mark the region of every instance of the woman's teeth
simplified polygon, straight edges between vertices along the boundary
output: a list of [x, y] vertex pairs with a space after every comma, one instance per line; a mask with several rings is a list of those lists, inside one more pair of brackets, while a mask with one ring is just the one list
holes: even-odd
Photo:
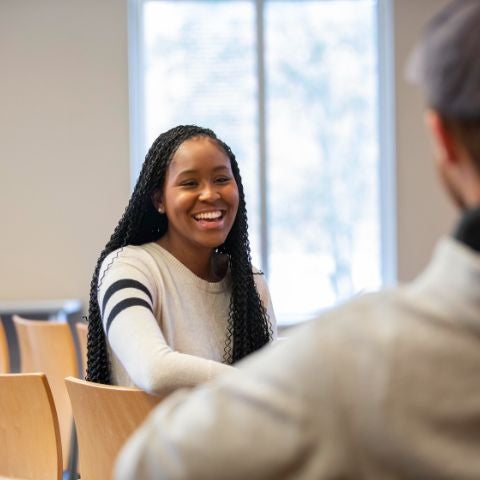
[[213, 212], [206, 212], [200, 213], [194, 216], [195, 220], [212, 220], [219, 219], [222, 215], [221, 211], [215, 211]]

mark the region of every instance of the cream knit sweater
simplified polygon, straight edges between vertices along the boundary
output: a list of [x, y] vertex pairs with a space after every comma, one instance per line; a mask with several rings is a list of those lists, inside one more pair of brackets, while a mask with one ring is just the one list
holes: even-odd
[[[163, 395], [182, 387], [192, 387], [231, 370], [230, 366], [221, 363], [223, 358], [229, 309], [231, 279], [229, 274], [219, 282], [212, 283], [199, 278], [167, 251], [156, 243], [150, 243], [139, 246], [128, 246], [111, 253], [104, 261], [100, 270], [98, 299], [107, 336], [113, 384], [138, 387], [147, 391]], [[254, 275], [259, 294], [276, 331], [275, 318], [268, 289], [262, 274]]]

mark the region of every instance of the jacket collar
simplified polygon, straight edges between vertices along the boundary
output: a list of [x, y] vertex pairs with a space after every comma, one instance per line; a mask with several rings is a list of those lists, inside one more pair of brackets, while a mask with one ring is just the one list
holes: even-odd
[[440, 240], [436, 247], [430, 263], [426, 269], [410, 284], [404, 287], [404, 293], [409, 297], [415, 300], [416, 304], [430, 315], [440, 318], [449, 323], [462, 323], [480, 334], [480, 253], [455, 238], [448, 237]]

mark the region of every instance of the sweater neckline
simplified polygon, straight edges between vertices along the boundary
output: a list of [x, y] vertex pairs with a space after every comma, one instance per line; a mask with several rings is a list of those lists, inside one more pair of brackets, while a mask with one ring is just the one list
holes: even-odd
[[229, 288], [230, 269], [228, 265], [225, 276], [220, 280], [216, 282], [211, 282], [198, 276], [187, 267], [168, 251], [156, 242], [151, 242], [153, 249], [160, 253], [162, 257], [166, 260], [170, 268], [184, 280], [207, 292], [214, 293], [220, 293], [225, 291]]

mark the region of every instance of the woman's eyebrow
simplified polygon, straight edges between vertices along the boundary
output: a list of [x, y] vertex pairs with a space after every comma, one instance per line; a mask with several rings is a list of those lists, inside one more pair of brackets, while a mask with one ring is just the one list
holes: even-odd
[[227, 170], [228, 171], [230, 170], [229, 165], [220, 165], [218, 166], [214, 168], [213, 167], [213, 171]]
[[[182, 170], [177, 173], [176, 176], [185, 175], [190, 175], [197, 174], [199, 170], [195, 169], [189, 169], [187, 170]], [[226, 171], [230, 171], [229, 166], [227, 165], [220, 165], [215, 167], [211, 170], [214, 172], [226, 170]]]

